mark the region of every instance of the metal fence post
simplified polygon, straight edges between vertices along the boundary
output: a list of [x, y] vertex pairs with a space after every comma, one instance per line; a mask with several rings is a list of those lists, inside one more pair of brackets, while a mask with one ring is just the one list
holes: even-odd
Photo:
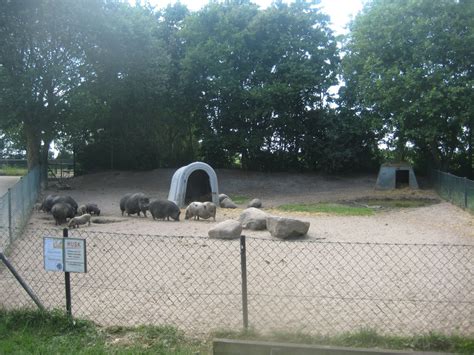
[[44, 312], [45, 308], [42, 304], [38, 298], [31, 289], [21, 277], [12, 265], [6, 258], [3, 253], [0, 252], [0, 259], [9, 270], [16, 279], [34, 302], [38, 307], [38, 308]]
[[247, 276], [246, 253], [246, 240], [244, 235], [241, 235], [240, 240], [240, 244], [241, 266], [242, 290], [242, 301], [243, 323], [244, 329], [247, 330], [248, 328], [248, 306], [247, 283]]
[[[68, 316], [72, 316], [71, 296], [70, 276], [70, 272], [65, 272], [65, 282], [66, 302], [66, 311], [68, 315]], [[68, 229], [64, 227], [63, 232], [63, 236], [64, 238], [68, 238]], [[64, 253], [64, 248], [63, 251]]]
[[12, 205], [11, 192], [11, 188], [8, 188], [8, 223], [9, 241], [10, 245], [12, 242], [13, 237], [12, 228]]

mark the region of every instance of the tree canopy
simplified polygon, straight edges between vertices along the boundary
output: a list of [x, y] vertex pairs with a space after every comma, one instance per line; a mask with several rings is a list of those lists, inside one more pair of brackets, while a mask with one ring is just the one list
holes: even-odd
[[[159, 10], [147, 5], [133, 5], [117, 0], [0, 0], [0, 134], [26, 151], [30, 167], [46, 161], [50, 142], [74, 153], [82, 169], [150, 169], [158, 167], [177, 167], [195, 160], [203, 160], [217, 167], [240, 167], [245, 169], [280, 170], [354, 171], [372, 169], [383, 158], [411, 160], [420, 168], [436, 167], [472, 175], [473, 78], [473, 1], [439, 0], [371, 0], [352, 23], [348, 37], [337, 39], [329, 28], [329, 19], [320, 9], [317, 1], [298, 0], [289, 4], [277, 0], [264, 10], [248, 0], [212, 1], [200, 10], [192, 13], [180, 3]], [[340, 84], [339, 95], [329, 93]]]
[[440, 0], [436, 1], [422, 0], [372, 0], [352, 24], [350, 34], [344, 47], [343, 76], [346, 83], [346, 92], [350, 91], [360, 112], [379, 120], [378, 126], [384, 133], [388, 146], [396, 148], [395, 153], [398, 159], [412, 158], [420, 166], [425, 165], [451, 170], [462, 170], [466, 175], [472, 167], [472, 135], [474, 104], [474, 81], [473, 71], [474, 45], [474, 1]]

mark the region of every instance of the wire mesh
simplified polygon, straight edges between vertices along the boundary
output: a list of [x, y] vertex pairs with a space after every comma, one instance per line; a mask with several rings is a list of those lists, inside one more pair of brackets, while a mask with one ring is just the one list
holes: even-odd
[[[434, 331], [444, 333], [473, 334], [474, 286], [473, 273], [474, 245], [367, 244], [296, 241], [280, 241], [247, 237], [248, 303], [250, 326], [260, 331], [281, 330], [323, 334], [332, 334], [369, 327], [387, 334], [408, 334]], [[222, 240], [199, 237], [176, 237], [88, 232], [83, 229], [69, 230], [69, 237], [86, 239], [88, 272], [71, 274], [73, 316], [90, 319], [102, 325], [172, 324], [192, 334], [204, 334], [216, 329], [242, 329], [242, 309], [240, 247], [238, 240]], [[64, 273], [44, 271], [42, 249], [44, 236], [61, 237], [62, 229], [40, 230], [27, 228], [14, 243], [7, 257], [47, 308], [65, 308]], [[33, 303], [4, 267], [0, 265], [0, 308], [35, 307]]]
[[0, 230], [2, 233], [2, 237], [0, 240], [0, 248], [4, 250], [7, 249], [11, 241], [15, 239], [27, 223], [33, 207], [40, 192], [40, 167], [38, 166], [30, 170], [28, 174], [20, 179], [15, 185], [11, 187], [7, 193], [0, 198]]
[[474, 181], [437, 170], [435, 170], [432, 175], [435, 188], [441, 197], [463, 208], [468, 209], [474, 213]]

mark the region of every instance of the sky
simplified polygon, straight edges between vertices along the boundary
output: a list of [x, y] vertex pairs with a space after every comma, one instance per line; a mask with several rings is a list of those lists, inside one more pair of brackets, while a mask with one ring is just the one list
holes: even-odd
[[[331, 20], [331, 28], [334, 32], [337, 35], [348, 33], [345, 29], [346, 26], [353, 17], [362, 9], [364, 0], [321, 0], [321, 7], [324, 12], [330, 16]], [[190, 10], [194, 11], [198, 10], [206, 4], [208, 3], [208, 0], [180, 0], [181, 3], [186, 5]], [[177, 2], [175, 0], [128, 0], [132, 3], [139, 2], [143, 3], [148, 2], [152, 5], [161, 8], [165, 7], [169, 4]], [[253, 2], [263, 8], [267, 7], [271, 4], [272, 0], [253, 0]], [[289, 2], [289, 0], [284, 0], [284, 2]]]

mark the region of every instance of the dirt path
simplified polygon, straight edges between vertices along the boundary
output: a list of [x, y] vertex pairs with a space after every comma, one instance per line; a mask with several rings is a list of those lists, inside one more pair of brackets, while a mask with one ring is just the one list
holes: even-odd
[[19, 176], [0, 176], [0, 197], [4, 195], [8, 190], [10, 188], [17, 183], [20, 178]]

